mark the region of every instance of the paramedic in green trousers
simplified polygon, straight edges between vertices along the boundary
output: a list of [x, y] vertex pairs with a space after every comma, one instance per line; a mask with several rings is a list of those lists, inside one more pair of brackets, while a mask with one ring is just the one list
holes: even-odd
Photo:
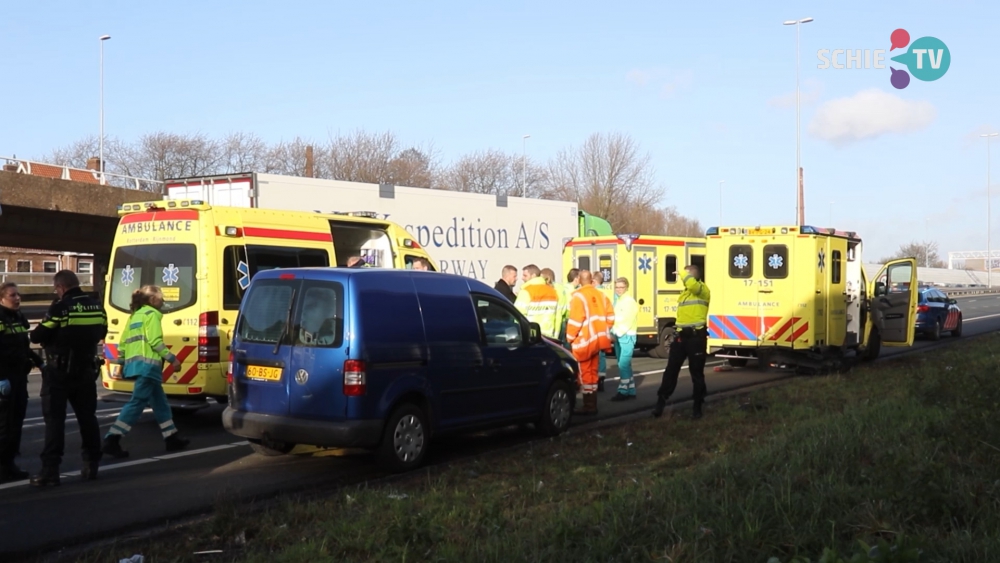
[[131, 313], [120, 341], [120, 357], [123, 364], [122, 377], [135, 381], [131, 399], [122, 409], [117, 419], [106, 434], [102, 447], [103, 453], [118, 458], [128, 457], [128, 452], [122, 449], [119, 441], [138, 421], [147, 405], [151, 407], [165, 442], [167, 452], [185, 449], [189, 441], [180, 437], [172, 419], [172, 414], [163, 389], [163, 361], [171, 363], [176, 373], [183, 367], [176, 357], [164, 345], [161, 326], [163, 301], [162, 289], [154, 285], [147, 285], [133, 292], [131, 304]]
[[667, 365], [664, 372], [662, 381], [657, 393], [657, 403], [652, 415], [661, 417], [670, 395], [674, 392], [682, 365], [687, 360], [693, 387], [693, 418], [697, 419], [702, 417], [702, 407], [707, 391], [704, 375], [707, 349], [707, 325], [710, 297], [710, 290], [704, 282], [700, 281], [701, 273], [696, 265], [688, 265], [682, 281], [685, 288], [677, 300], [676, 336], [670, 347]]
[[636, 391], [632, 367], [632, 359], [637, 338], [637, 326], [639, 310], [639, 305], [631, 295], [627, 293], [629, 286], [629, 280], [624, 277], [619, 277], [615, 282], [614, 289], [616, 298], [614, 303], [615, 321], [611, 331], [614, 344], [615, 356], [619, 370], [619, 384], [617, 392], [611, 401], [622, 401], [636, 398]]

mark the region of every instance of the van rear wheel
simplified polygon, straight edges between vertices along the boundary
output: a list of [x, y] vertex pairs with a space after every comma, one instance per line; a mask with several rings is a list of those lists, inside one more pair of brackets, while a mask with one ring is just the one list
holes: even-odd
[[660, 331], [657, 337], [658, 345], [648, 351], [649, 356], [655, 358], [664, 359], [669, 357], [669, 348], [675, 336], [676, 331], [673, 326], [664, 326]]
[[574, 405], [575, 395], [568, 382], [561, 380], [556, 380], [552, 385], [546, 396], [543, 411], [540, 416], [537, 430], [544, 436], [551, 437], [559, 434], [568, 429]]
[[422, 463], [426, 453], [429, 440], [429, 433], [425, 414], [417, 406], [407, 403], [397, 407], [387, 421], [379, 451], [379, 455], [384, 463], [394, 471], [400, 472], [414, 469]]

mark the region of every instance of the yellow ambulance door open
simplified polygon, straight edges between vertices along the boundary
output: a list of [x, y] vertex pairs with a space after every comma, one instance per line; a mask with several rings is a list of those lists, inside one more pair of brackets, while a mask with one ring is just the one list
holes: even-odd
[[631, 275], [630, 284], [632, 295], [639, 305], [637, 328], [638, 334], [657, 334], [657, 329], [656, 321], [657, 313], [654, 308], [657, 294], [657, 276], [662, 267], [662, 263], [658, 263], [655, 246], [637, 246], [631, 247], [633, 271], [625, 275]]
[[913, 345], [915, 334], [915, 319], [918, 296], [916, 258], [906, 258], [892, 261], [885, 264], [871, 283], [869, 288], [874, 324], [879, 330], [882, 344], [888, 346], [907, 347]]

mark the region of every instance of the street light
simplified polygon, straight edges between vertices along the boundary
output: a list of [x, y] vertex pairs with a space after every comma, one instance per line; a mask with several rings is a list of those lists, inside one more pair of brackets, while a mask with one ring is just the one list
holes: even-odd
[[723, 222], [723, 185], [726, 180], [720, 180], [719, 183], [720, 205], [720, 215], [719, 226], [721, 229]]
[[105, 184], [105, 178], [104, 174], [105, 170], [104, 155], [103, 147], [104, 143], [104, 81], [103, 64], [104, 42], [112, 37], [109, 35], [103, 35], [99, 37], [100, 49], [100, 147], [99, 160], [100, 180], [101, 184]]
[[525, 198], [526, 188], [526, 139], [532, 135], [523, 135], [522, 140], [522, 187], [521, 196]]
[[998, 133], [980, 134], [980, 136], [987, 138], [987, 213], [988, 217], [987, 224], [987, 244], [986, 267], [987, 271], [988, 287], [992, 288], [991, 276], [992, 272], [991, 232], [991, 215], [990, 206], [991, 202], [990, 169], [990, 142], [992, 137], [998, 136]]
[[796, 176], [796, 199], [797, 203], [796, 210], [796, 222], [800, 227], [805, 218], [799, 215], [803, 207], [803, 202], [804, 196], [800, 192], [800, 173], [801, 169], [800, 156], [800, 104], [799, 81], [799, 52], [800, 24], [808, 23], [813, 21], [812, 16], [798, 20], [790, 20], [783, 22], [783, 25], [795, 25], [796, 31]]

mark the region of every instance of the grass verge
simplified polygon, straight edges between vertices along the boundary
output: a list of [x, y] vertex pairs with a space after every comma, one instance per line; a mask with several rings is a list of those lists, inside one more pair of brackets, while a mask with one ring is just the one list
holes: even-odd
[[[287, 500], [253, 513], [236, 504], [220, 506], [209, 521], [168, 537], [99, 549], [78, 557], [81, 562], [115, 561], [141, 552], [147, 562], [189, 561], [308, 562], [323, 561], [772, 561], [979, 561], [1000, 560], [1000, 339], [992, 334], [926, 353], [858, 369], [844, 375], [796, 379], [782, 385], [709, 405], [704, 420], [690, 421], [686, 412], [583, 431], [408, 476], [390, 485], [353, 487], [326, 498]], [[222, 550], [221, 554], [194, 554], [206, 550]]]

